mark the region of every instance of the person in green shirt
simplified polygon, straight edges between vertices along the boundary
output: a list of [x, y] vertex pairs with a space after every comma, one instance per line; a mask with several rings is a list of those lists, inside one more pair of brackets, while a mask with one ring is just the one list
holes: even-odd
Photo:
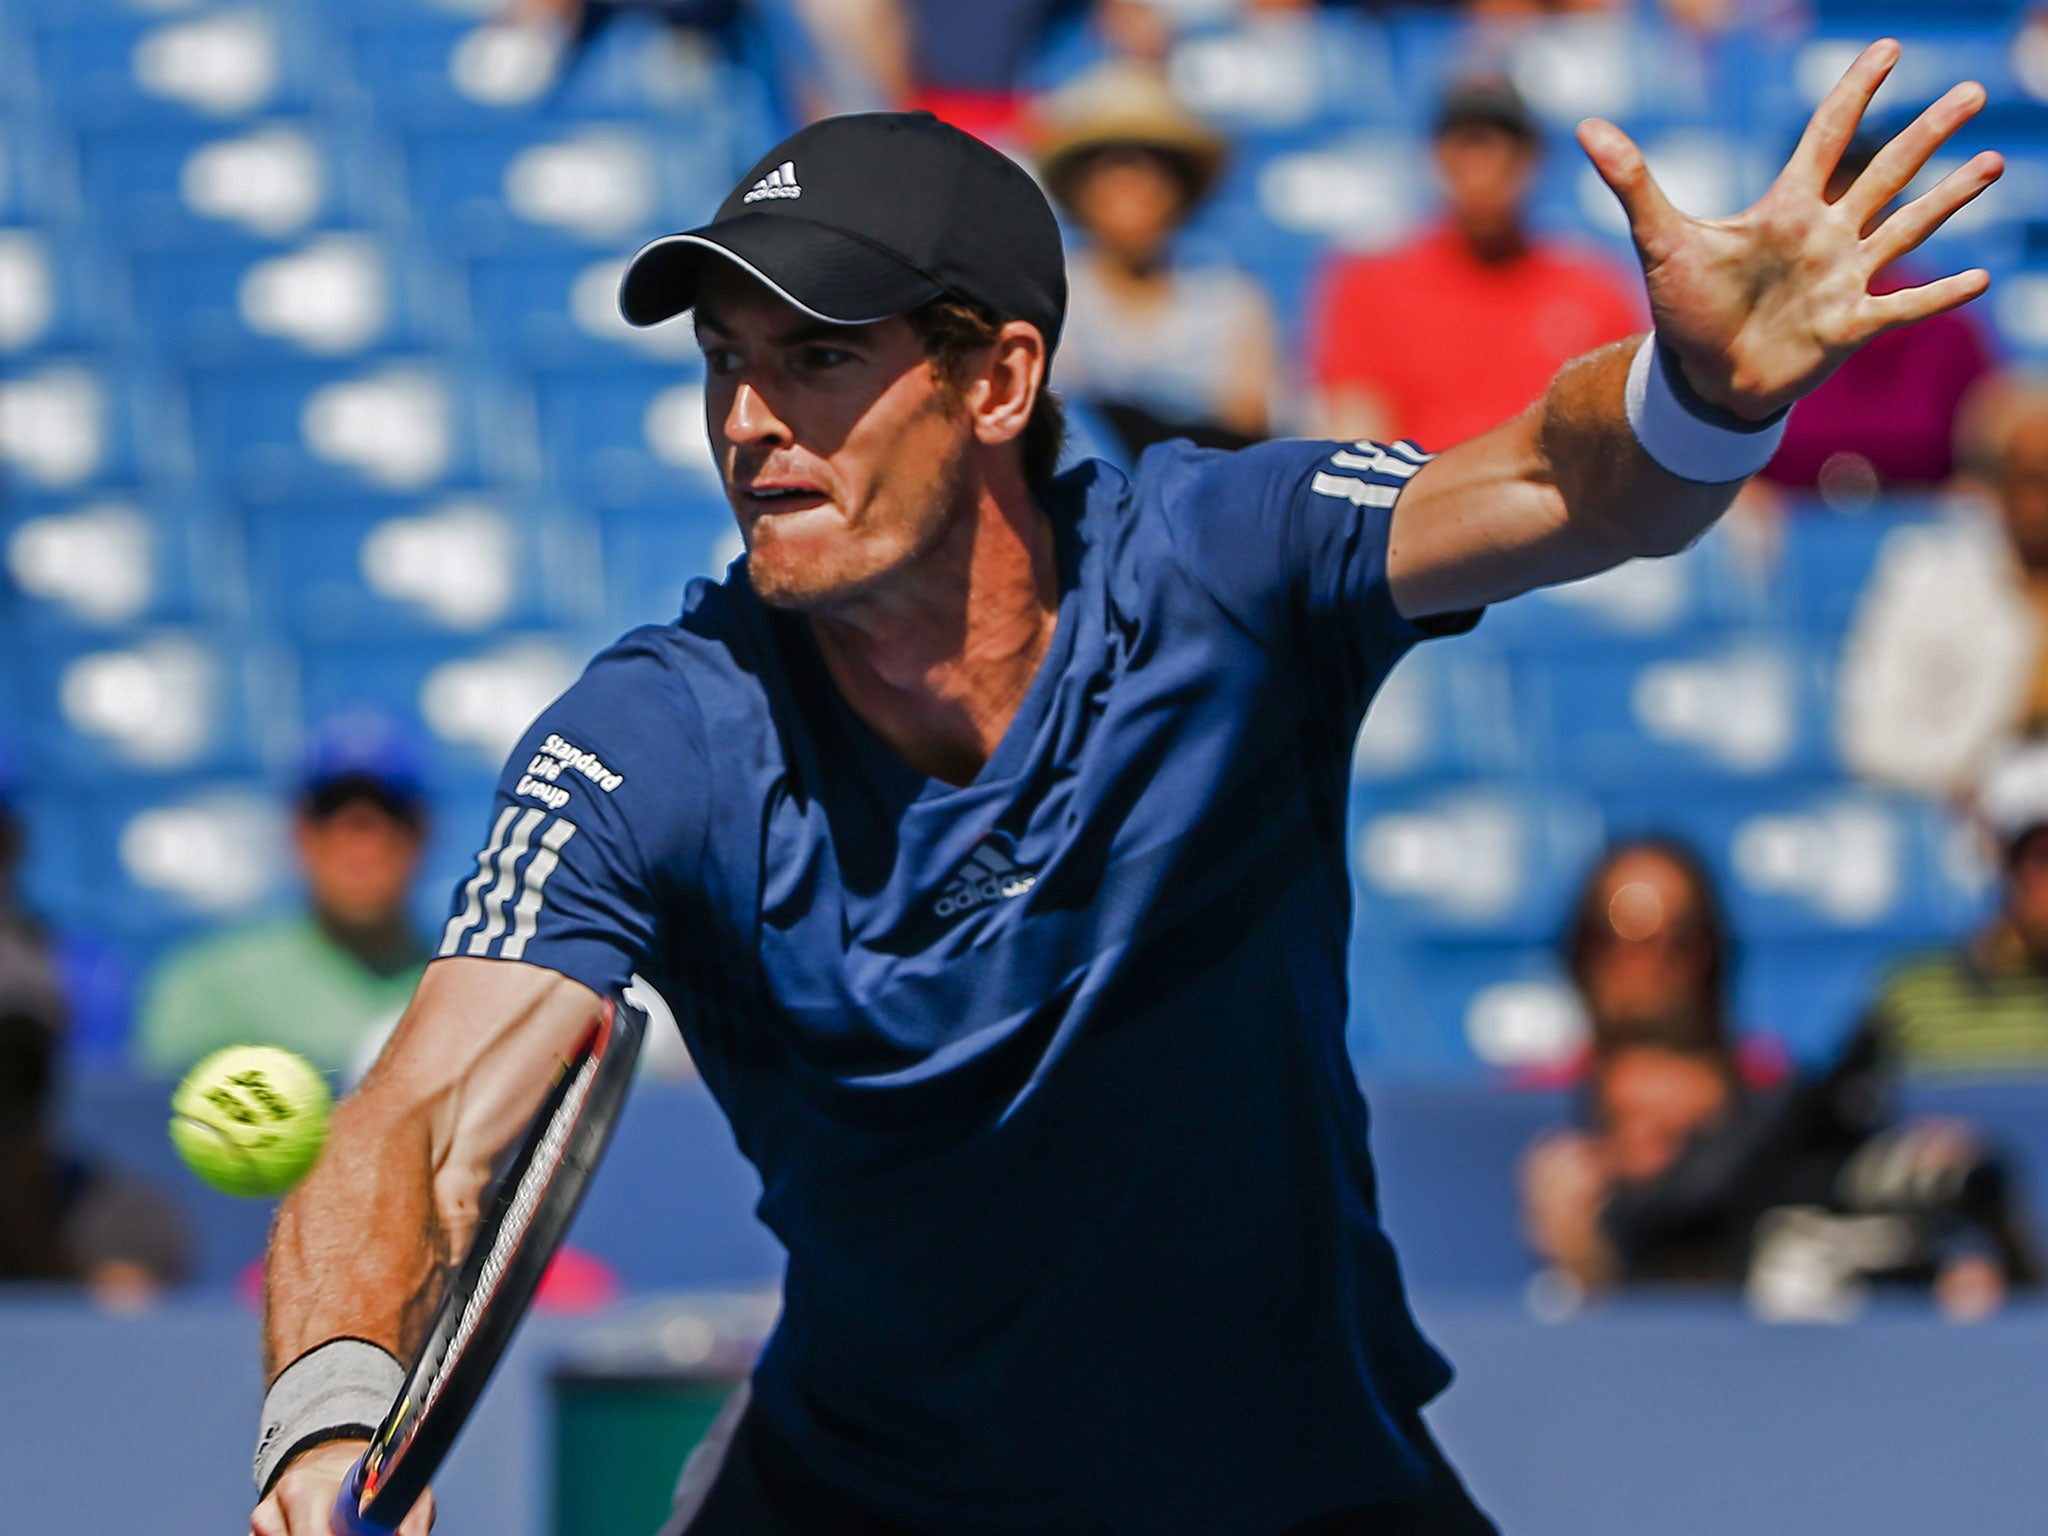
[[308, 900], [303, 914], [197, 940], [167, 955], [147, 982], [135, 1039], [137, 1065], [153, 1075], [176, 1076], [216, 1048], [239, 1043], [272, 1044], [299, 1052], [326, 1071], [349, 1074], [410, 1001], [429, 952], [407, 909], [426, 834], [425, 796], [404, 738], [382, 717], [345, 716], [316, 732], [300, 788], [295, 831]]
[[2033, 740], [2014, 749], [1987, 772], [1976, 794], [1976, 811], [1999, 848], [2003, 893], [1997, 912], [1977, 935], [1954, 949], [1905, 964], [1888, 979], [1864, 1026], [1877, 1035], [1883, 1055], [1903, 1071], [1923, 1073], [2048, 1073], [2048, 742]]

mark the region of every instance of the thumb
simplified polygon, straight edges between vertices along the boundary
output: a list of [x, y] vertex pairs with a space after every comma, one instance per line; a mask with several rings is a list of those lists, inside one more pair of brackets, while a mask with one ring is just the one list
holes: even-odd
[[1681, 217], [1652, 178], [1642, 151], [1622, 129], [1604, 120], [1591, 117], [1579, 125], [1576, 138], [1601, 177], [1620, 202], [1629, 221], [1632, 236], [1647, 265], [1664, 258]]

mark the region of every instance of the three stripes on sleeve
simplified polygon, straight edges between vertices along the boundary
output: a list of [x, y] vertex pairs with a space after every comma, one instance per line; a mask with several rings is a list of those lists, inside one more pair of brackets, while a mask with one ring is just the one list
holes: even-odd
[[536, 931], [547, 882], [559, 865], [561, 849], [576, 835], [576, 825], [541, 809], [506, 806], [497, 817], [489, 840], [478, 856], [476, 873], [463, 885], [461, 906], [446, 924], [437, 957], [461, 955], [519, 960]]

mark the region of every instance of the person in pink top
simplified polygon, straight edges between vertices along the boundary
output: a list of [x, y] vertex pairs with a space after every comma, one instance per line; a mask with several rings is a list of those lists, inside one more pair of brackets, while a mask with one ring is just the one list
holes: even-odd
[[[1844, 510], [1858, 510], [1884, 491], [1936, 487], [1949, 480], [1955, 469], [1955, 425], [1965, 395], [1996, 366], [1996, 354], [1980, 322], [1970, 314], [1951, 312], [1888, 334], [1849, 359], [1792, 413], [1781, 446], [1761, 478], [1792, 493], [1816, 492], [1824, 502]], [[1870, 163], [1882, 141], [1861, 135], [1846, 151], [1828, 191], [1832, 200]], [[1897, 292], [1928, 280], [1925, 273], [1907, 260], [1883, 268], [1868, 286], [1873, 295]]]
[[1338, 258], [1321, 274], [1306, 328], [1319, 431], [1341, 438], [1409, 439], [1433, 451], [1467, 439], [1510, 418], [1539, 396], [1563, 361], [1644, 326], [1638, 287], [1603, 259], [1532, 235], [1526, 220], [1527, 199], [1541, 151], [1540, 131], [1518, 91], [1506, 78], [1484, 75], [1454, 84], [1440, 106], [1435, 127], [1435, 158], [1446, 201], [1444, 222], [1391, 251]]

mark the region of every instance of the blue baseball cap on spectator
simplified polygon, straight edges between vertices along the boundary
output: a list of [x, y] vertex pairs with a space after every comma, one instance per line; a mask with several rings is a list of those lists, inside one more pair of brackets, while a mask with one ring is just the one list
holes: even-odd
[[363, 709], [333, 716], [318, 723], [309, 733], [300, 778], [302, 807], [315, 816], [325, 816], [348, 800], [360, 797], [372, 799], [393, 815], [418, 826], [424, 819], [426, 796], [421, 754], [411, 735], [387, 715]]

